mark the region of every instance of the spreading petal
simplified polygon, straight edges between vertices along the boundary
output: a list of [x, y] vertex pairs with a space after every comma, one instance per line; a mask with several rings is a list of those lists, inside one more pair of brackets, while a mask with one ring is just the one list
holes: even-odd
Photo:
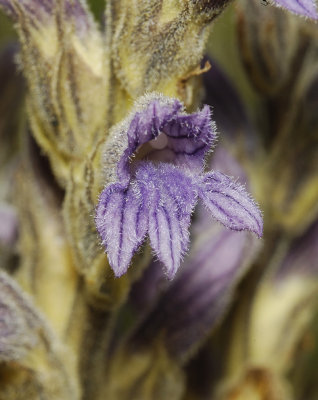
[[249, 230], [260, 236], [262, 235], [262, 218], [261, 213], [256, 204], [242, 186], [239, 185], [234, 182], [227, 176], [219, 172], [213, 171], [205, 174], [203, 181], [199, 186], [199, 195], [214, 217], [215, 218], [227, 227], [233, 230]]
[[105, 189], [101, 194], [96, 215], [96, 225], [107, 251], [110, 265], [112, 266], [116, 276], [121, 276], [127, 271], [129, 264], [134, 253], [140, 246], [144, 240], [147, 228], [147, 222], [144, 208], [139, 195], [134, 186], [130, 186], [127, 188], [123, 188], [118, 184], [114, 184]]
[[285, 8], [294, 13], [314, 19], [318, 19], [317, 9], [316, 8], [315, 1], [313, 0], [274, 0], [276, 4]]
[[168, 277], [172, 278], [175, 274], [180, 264], [182, 256], [188, 247], [189, 237], [189, 227], [191, 220], [191, 214], [197, 198], [196, 192], [189, 177], [172, 165], [165, 164], [161, 164], [157, 167], [150, 163], [144, 162], [138, 170], [136, 176], [140, 191], [147, 207], [149, 222], [149, 236], [152, 247], [161, 262], [165, 265]]

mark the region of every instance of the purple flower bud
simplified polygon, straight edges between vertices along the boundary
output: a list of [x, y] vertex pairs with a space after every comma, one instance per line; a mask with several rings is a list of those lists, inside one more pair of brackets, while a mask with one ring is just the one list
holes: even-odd
[[133, 307], [141, 318], [149, 312], [152, 308], [154, 304], [162, 293], [171, 283], [171, 281], [169, 281], [165, 278], [164, 271], [157, 265], [161, 263], [156, 260], [152, 259], [150, 263], [143, 273], [142, 277], [132, 285], [130, 293], [130, 300]]
[[[235, 230], [249, 230], [261, 237], [262, 231], [262, 219], [260, 211], [245, 190], [226, 176], [218, 172], [204, 172], [204, 159], [215, 140], [214, 125], [211, 119], [210, 110], [206, 105], [201, 111], [189, 115], [184, 112], [183, 105], [178, 100], [165, 97], [157, 94], [143, 96], [133, 111], [125, 120], [113, 128], [105, 153], [105, 162], [117, 166], [112, 168], [107, 184], [100, 197], [96, 212], [96, 225], [107, 251], [110, 264], [116, 276], [120, 276], [126, 272], [132, 257], [148, 235], [153, 249], [158, 258], [165, 266], [168, 277], [173, 278], [188, 247], [191, 215], [199, 197], [203, 200], [213, 217], [229, 228]], [[145, 147], [147, 143], [148, 154]], [[131, 159], [136, 155], [136, 160]]]

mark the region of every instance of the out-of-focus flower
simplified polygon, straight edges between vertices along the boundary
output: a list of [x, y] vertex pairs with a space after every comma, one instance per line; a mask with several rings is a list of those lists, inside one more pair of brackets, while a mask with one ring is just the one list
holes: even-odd
[[[180, 265], [181, 257], [188, 248], [191, 214], [199, 196], [214, 218], [233, 230], [251, 230], [261, 237], [262, 231], [262, 220], [260, 212], [255, 204], [243, 188], [226, 176], [218, 172], [203, 172], [204, 157], [212, 145], [215, 138], [209, 107], [204, 107], [202, 111], [188, 115], [184, 113], [182, 105], [178, 100], [153, 95], [140, 99], [136, 108], [129, 117], [113, 129], [104, 157], [108, 165], [117, 155], [118, 163], [114, 169], [108, 168], [111, 182], [116, 179], [116, 183], [108, 184], [100, 197], [96, 217], [96, 223], [109, 257], [110, 264], [117, 276], [124, 274], [128, 267], [132, 256], [142, 243], [148, 233], [151, 245], [159, 259], [165, 265], [168, 276], [172, 278]], [[143, 161], [138, 161], [138, 149], [147, 143], [153, 148]], [[137, 161], [131, 161], [131, 157], [136, 153]], [[117, 179], [113, 176], [117, 173]]]
[[312, 19], [318, 19], [317, 9], [316, 7], [315, 0], [274, 0], [274, 1], [277, 5], [285, 8], [294, 13], [311, 18]]

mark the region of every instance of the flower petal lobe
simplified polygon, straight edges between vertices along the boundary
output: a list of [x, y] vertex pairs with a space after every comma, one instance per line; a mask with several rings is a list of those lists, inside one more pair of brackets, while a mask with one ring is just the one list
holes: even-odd
[[124, 274], [127, 270], [134, 252], [138, 249], [144, 240], [147, 228], [147, 223], [145, 214], [143, 211], [143, 205], [134, 187], [130, 186], [128, 188], [124, 188], [117, 184], [114, 184], [105, 189], [101, 195], [96, 214], [96, 225], [107, 251], [109, 262], [115, 273], [118, 277]]
[[165, 266], [167, 274], [170, 279], [174, 276], [179, 267], [183, 255], [188, 248], [189, 236], [189, 227], [191, 219], [191, 214], [197, 198], [196, 192], [190, 178], [174, 166], [166, 164], [160, 164], [158, 167], [146, 162], [141, 164], [136, 175], [138, 185], [148, 211], [149, 225], [148, 231], [151, 245], [159, 259]]
[[200, 184], [199, 195], [213, 216], [215, 218], [224, 225], [230, 229], [240, 231], [245, 230], [249, 230], [260, 236], [262, 235], [262, 216], [260, 210], [250, 196], [243, 187], [237, 184], [227, 176], [219, 172], [213, 171], [205, 174], [202, 184]]

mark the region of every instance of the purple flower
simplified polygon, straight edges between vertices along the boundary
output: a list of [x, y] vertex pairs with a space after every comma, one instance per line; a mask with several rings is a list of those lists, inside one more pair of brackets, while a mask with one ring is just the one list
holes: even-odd
[[314, 0], [274, 0], [276, 4], [287, 9], [292, 12], [301, 15], [314, 19], [318, 19], [318, 16], [317, 12], [315, 2]]
[[204, 159], [215, 140], [214, 126], [208, 105], [194, 114], [186, 114], [181, 101], [156, 94], [143, 96], [130, 115], [122, 122], [113, 128], [105, 153], [105, 164], [116, 162], [116, 168], [112, 171], [109, 181], [100, 196], [96, 212], [96, 226], [108, 253], [109, 262], [117, 277], [126, 272], [132, 257], [148, 235], [153, 249], [158, 258], [165, 266], [168, 277], [172, 278], [178, 269], [183, 255], [188, 249], [191, 216], [199, 196], [214, 218], [233, 230], [249, 230], [261, 237], [262, 231], [262, 218], [259, 210], [244, 188], [234, 182], [226, 175], [214, 171], [204, 172]]

